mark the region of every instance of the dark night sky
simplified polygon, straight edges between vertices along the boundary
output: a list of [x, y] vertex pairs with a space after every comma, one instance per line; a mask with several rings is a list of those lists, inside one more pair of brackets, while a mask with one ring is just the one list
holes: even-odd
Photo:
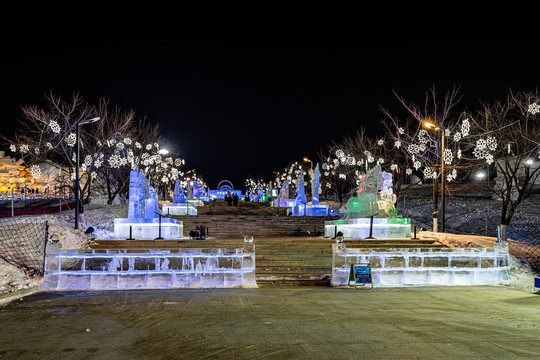
[[538, 85], [539, 46], [533, 19], [517, 13], [471, 15], [410, 14], [404, 13], [334, 17], [212, 16], [200, 13], [128, 13], [13, 18], [2, 22], [2, 91], [0, 113], [3, 134], [13, 133], [23, 105], [41, 104], [48, 90], [67, 97], [76, 91], [92, 102], [103, 96], [122, 109], [133, 109], [139, 117], [159, 123], [168, 148], [178, 153], [207, 180], [210, 188], [215, 188], [220, 180], [231, 180], [236, 188], [242, 188], [246, 177], [260, 175], [269, 180], [273, 171], [280, 171], [292, 161], [308, 156], [315, 159], [318, 151], [363, 127], [376, 135], [382, 116], [380, 106], [401, 112], [393, 91], [414, 102], [423, 103], [425, 92], [434, 86], [441, 95], [455, 85], [461, 87], [462, 107], [475, 108], [480, 100], [502, 99], [509, 90], [534, 90]]

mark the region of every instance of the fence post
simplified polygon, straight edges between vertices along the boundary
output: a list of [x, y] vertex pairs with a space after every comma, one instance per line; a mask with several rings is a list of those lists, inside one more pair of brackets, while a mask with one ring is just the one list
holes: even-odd
[[14, 197], [13, 186], [11, 189], [11, 216], [14, 217]]

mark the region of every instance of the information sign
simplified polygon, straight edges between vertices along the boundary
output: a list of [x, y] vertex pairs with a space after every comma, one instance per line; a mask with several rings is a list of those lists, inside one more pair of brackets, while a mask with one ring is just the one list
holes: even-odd
[[363, 287], [368, 284], [371, 284], [371, 288], [373, 288], [372, 278], [371, 273], [371, 269], [369, 264], [351, 264], [351, 267], [349, 277], [349, 284], [350, 286], [352, 281], [356, 289]]

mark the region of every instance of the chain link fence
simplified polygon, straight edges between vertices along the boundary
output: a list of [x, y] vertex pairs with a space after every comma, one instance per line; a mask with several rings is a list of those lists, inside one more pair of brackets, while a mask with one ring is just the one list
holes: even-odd
[[540, 230], [527, 227], [520, 228], [518, 225], [514, 227], [508, 227], [506, 230], [506, 236], [509, 249], [509, 253], [516, 257], [518, 259], [517, 270], [524, 272], [530, 269], [537, 275], [540, 275]]
[[11, 218], [4, 218], [0, 219], [0, 258], [13, 265], [21, 269], [30, 276], [43, 275], [44, 265], [45, 250], [48, 234], [48, 223], [45, 221], [41, 221], [30, 218], [20, 217], [15, 217]]
[[[499, 238], [498, 230], [500, 225], [500, 202], [472, 197], [455, 197], [446, 201], [445, 208], [445, 231], [451, 233]], [[514, 215], [511, 225], [507, 229], [507, 235], [509, 247], [509, 252], [517, 258], [523, 269], [529, 269], [540, 275], [540, 219], [537, 215], [525, 212], [519, 212]], [[401, 197], [397, 205], [398, 212], [401, 216], [410, 218], [413, 225], [429, 230], [433, 228], [433, 199], [426, 196]]]

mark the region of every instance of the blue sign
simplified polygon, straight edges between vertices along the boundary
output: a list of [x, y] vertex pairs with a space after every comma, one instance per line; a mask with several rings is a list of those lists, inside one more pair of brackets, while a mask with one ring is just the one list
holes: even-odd
[[367, 284], [372, 283], [371, 272], [370, 266], [368, 265], [354, 265], [354, 277], [355, 283], [360, 284]]
[[535, 286], [536, 288], [540, 288], [540, 277], [535, 277]]

